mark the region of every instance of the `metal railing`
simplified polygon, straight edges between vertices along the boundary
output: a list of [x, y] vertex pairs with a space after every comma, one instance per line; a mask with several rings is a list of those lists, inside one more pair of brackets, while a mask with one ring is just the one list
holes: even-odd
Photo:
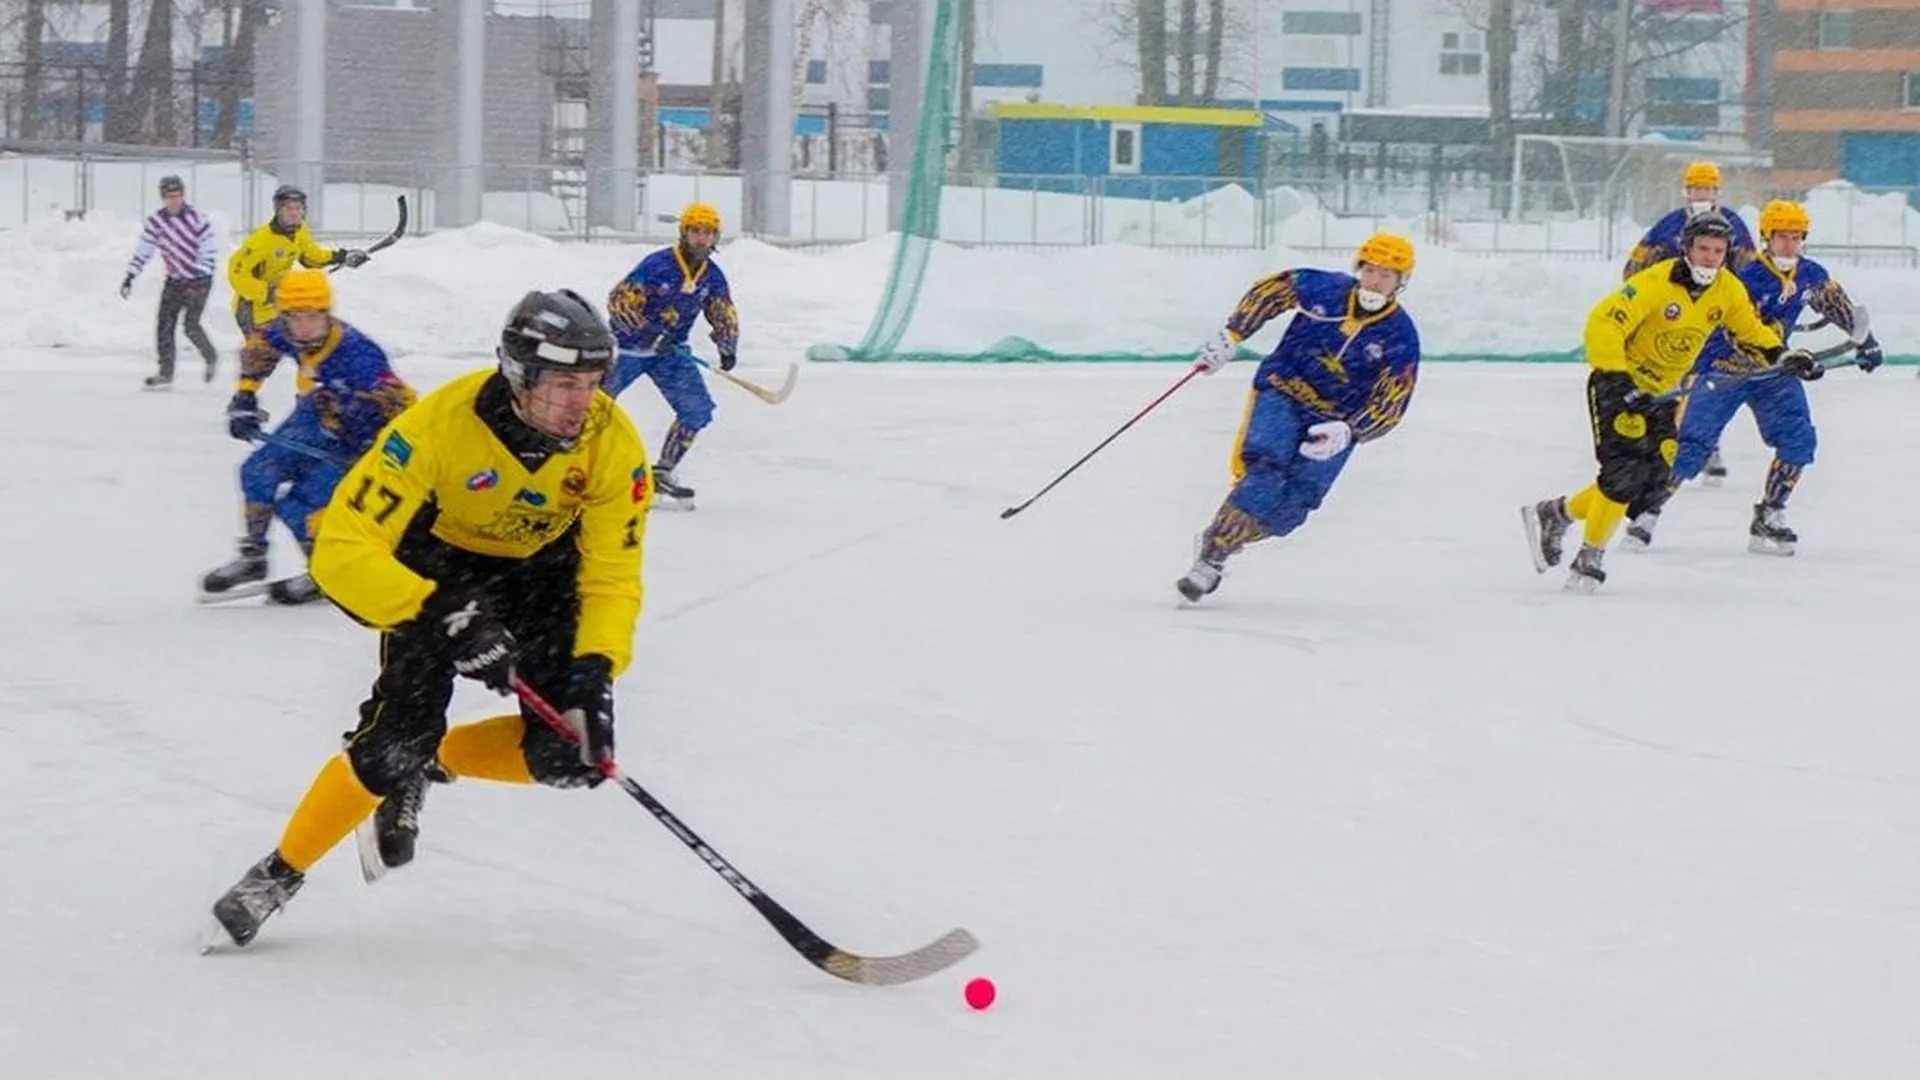
[[[1667, 205], [1638, 205], [1627, 188], [1556, 183], [1297, 180], [1265, 186], [1240, 178], [956, 173], [941, 188], [941, 240], [968, 246], [1057, 247], [1122, 244], [1189, 251], [1290, 249], [1346, 253], [1377, 228], [1403, 232], [1420, 244], [1466, 251], [1609, 260], [1623, 255]], [[237, 153], [0, 142], [0, 229], [39, 219], [104, 213], [136, 222], [156, 205], [158, 179], [180, 174], [192, 202], [228, 232], [243, 232], [270, 216], [272, 190], [284, 181], [299, 180], [309, 189], [311, 222], [318, 234], [343, 238], [376, 235], [391, 227], [394, 195], [408, 195], [417, 232], [469, 225], [457, 212], [460, 171], [448, 165], [331, 161], [312, 163], [265, 161]], [[561, 240], [664, 241], [675, 235], [678, 210], [691, 201], [714, 203], [734, 235], [740, 232], [745, 185], [740, 174], [723, 172], [631, 172], [631, 227], [616, 230], [596, 224], [594, 190], [621, 191], [610, 172], [551, 164], [484, 165], [480, 220]], [[1865, 192], [1840, 184], [1762, 194], [1803, 200], [1814, 220], [1809, 254], [1839, 263], [1920, 266], [1920, 188]], [[797, 172], [789, 177], [790, 230], [768, 242], [828, 246], [875, 238], [888, 233], [888, 178], [882, 175], [812, 176]]]

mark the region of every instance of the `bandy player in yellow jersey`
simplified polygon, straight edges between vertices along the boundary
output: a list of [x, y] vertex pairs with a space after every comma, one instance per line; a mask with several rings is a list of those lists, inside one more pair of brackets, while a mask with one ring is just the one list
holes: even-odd
[[[466, 375], [427, 395], [396, 418], [340, 482], [318, 529], [309, 571], [323, 592], [355, 618], [382, 631], [380, 670], [345, 749], [326, 762], [288, 821], [280, 842], [213, 905], [218, 926], [208, 940], [247, 944], [302, 885], [307, 870], [370, 817], [380, 860], [390, 866], [410, 860], [428, 769], [452, 776], [566, 787], [596, 785], [614, 746], [613, 680], [628, 666], [641, 600], [642, 539], [652, 487], [645, 449], [631, 421], [599, 387], [615, 356], [615, 342], [602, 316], [578, 293], [530, 292], [509, 315], [498, 351], [498, 368]], [[458, 675], [507, 694], [516, 675], [564, 713], [579, 742], [567, 739], [524, 710], [448, 729], [445, 714]]]

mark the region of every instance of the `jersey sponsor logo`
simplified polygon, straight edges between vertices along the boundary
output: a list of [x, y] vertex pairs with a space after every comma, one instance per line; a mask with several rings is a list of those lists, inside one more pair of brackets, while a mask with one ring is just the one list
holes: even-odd
[[388, 435], [381, 448], [382, 458], [394, 468], [403, 470], [409, 464], [413, 449], [409, 441], [398, 431], [391, 431]]
[[1720, 322], [1723, 314], [1722, 309], [1717, 307], [1710, 308], [1706, 314], [1707, 321], [1711, 323], [1716, 323]]
[[1629, 284], [1622, 287], [1620, 294], [1622, 298], [1630, 300], [1637, 296], [1637, 290], [1635, 286]]
[[476, 472], [469, 477], [464, 484], [467, 490], [477, 492], [488, 490], [497, 485], [499, 481], [499, 474], [495, 469], [487, 468]]
[[1664, 317], [1669, 321], [1676, 321], [1680, 318], [1681, 312], [1681, 306], [1676, 302], [1668, 304], [1663, 311]]
[[587, 477], [584, 471], [577, 467], [570, 467], [564, 476], [561, 485], [562, 491], [569, 496], [577, 498], [584, 496], [587, 486]]
[[514, 496], [515, 500], [536, 507], [544, 506], [548, 500], [545, 494], [536, 490], [528, 488], [521, 488]]
[[632, 471], [631, 477], [632, 481], [631, 498], [636, 505], [644, 500], [649, 486], [649, 471], [647, 465], [643, 464]]

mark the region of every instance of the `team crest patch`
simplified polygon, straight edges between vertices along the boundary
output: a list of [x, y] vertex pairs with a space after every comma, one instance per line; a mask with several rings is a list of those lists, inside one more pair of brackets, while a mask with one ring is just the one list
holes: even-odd
[[1377, 342], [1371, 342], [1365, 348], [1365, 354], [1370, 360], [1379, 361], [1384, 356], [1384, 350], [1381, 344]]
[[1664, 317], [1669, 321], [1675, 321], [1679, 319], [1681, 312], [1681, 307], [1676, 303], [1670, 303], [1663, 311]]
[[1723, 314], [1722, 309], [1715, 307], [1708, 310], [1706, 317], [1710, 323], [1720, 323]]
[[561, 485], [563, 492], [569, 496], [578, 498], [584, 495], [587, 487], [587, 477], [584, 471], [577, 467], [570, 467], [563, 478]]
[[497, 485], [499, 480], [498, 472], [490, 467], [473, 473], [464, 484], [469, 491], [478, 492], [488, 490]]
[[544, 506], [547, 501], [547, 497], [544, 493], [528, 488], [521, 488], [514, 496], [515, 500], [536, 507]]
[[413, 449], [409, 441], [399, 431], [391, 431], [383, 443], [381, 450], [383, 459], [397, 469], [405, 469], [409, 463]]
[[643, 464], [635, 469], [631, 474], [632, 482], [631, 498], [634, 503], [639, 503], [643, 501], [647, 493], [649, 485], [649, 471], [647, 466]]

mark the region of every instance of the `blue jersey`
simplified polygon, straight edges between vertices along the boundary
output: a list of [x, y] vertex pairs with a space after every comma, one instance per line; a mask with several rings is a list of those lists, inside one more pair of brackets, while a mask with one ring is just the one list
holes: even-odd
[[710, 327], [712, 339], [722, 356], [735, 353], [738, 337], [738, 319], [725, 274], [710, 257], [692, 265], [678, 245], [657, 250], [644, 258], [610, 291], [608, 303], [609, 322], [622, 349], [664, 353], [686, 345], [696, 317], [704, 314]]
[[1228, 320], [1227, 330], [1243, 341], [1272, 319], [1291, 310], [1299, 310], [1275, 349], [1262, 361], [1254, 379], [1255, 390], [1276, 390], [1319, 418], [1347, 421], [1359, 443], [1383, 436], [1403, 419], [1415, 385], [1420, 351], [1414, 321], [1394, 299], [1378, 312], [1366, 313], [1357, 305], [1357, 281], [1351, 274], [1302, 268], [1284, 271], [1255, 282]]
[[[1682, 257], [1681, 235], [1692, 214], [1690, 208], [1682, 207], [1668, 213], [1655, 223], [1631, 252], [1622, 275], [1623, 280], [1645, 268], [1663, 260]], [[1742, 218], [1731, 209], [1717, 207], [1711, 212], [1719, 215], [1730, 225], [1734, 234], [1726, 264], [1729, 268], [1740, 269], [1756, 257], [1757, 251], [1753, 237]]]
[[[1774, 329], [1784, 343], [1788, 340], [1803, 311], [1808, 307], [1850, 335], [1854, 329], [1852, 303], [1837, 281], [1817, 262], [1801, 257], [1790, 271], [1780, 271], [1768, 256], [1761, 256], [1737, 272], [1762, 320]], [[1694, 368], [1696, 374], [1709, 371], [1749, 374], [1767, 365], [1765, 360], [1744, 353], [1731, 345], [1723, 332], [1714, 334], [1703, 349]]]
[[323, 431], [342, 443], [356, 457], [370, 445], [375, 435], [414, 400], [414, 392], [398, 377], [381, 347], [355, 328], [337, 319], [331, 319], [327, 335], [317, 345], [303, 346], [290, 339], [282, 320], [276, 319], [255, 329], [242, 351], [239, 389], [253, 391], [272, 374], [283, 356], [297, 360], [296, 405], [288, 423], [307, 413]]

